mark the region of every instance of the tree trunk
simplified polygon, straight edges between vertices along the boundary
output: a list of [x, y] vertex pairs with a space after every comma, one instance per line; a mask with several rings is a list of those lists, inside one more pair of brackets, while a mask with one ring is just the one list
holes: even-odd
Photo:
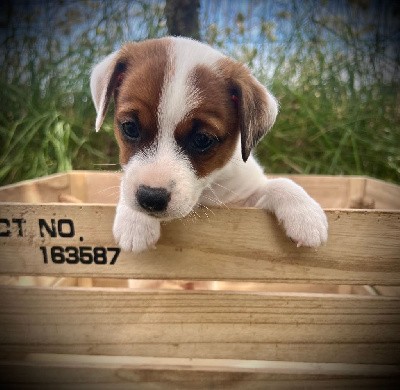
[[199, 22], [199, 16], [200, 0], [166, 0], [165, 11], [168, 31], [170, 35], [179, 36], [184, 36], [199, 40], [200, 39]]

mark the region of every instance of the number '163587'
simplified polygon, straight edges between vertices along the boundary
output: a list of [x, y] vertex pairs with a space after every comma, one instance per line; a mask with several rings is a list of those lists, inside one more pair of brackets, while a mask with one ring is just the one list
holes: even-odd
[[84, 264], [88, 265], [90, 264], [103, 265], [108, 264], [113, 266], [116, 262], [120, 253], [120, 248], [115, 247], [111, 248], [84, 246], [79, 247], [69, 246], [65, 247], [59, 246], [53, 246], [49, 248], [41, 246], [40, 249], [42, 251], [44, 263], [48, 264], [50, 261], [56, 264]]

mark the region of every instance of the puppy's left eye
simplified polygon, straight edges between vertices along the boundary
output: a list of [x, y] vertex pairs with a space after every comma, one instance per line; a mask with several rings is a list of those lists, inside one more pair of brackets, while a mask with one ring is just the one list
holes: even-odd
[[140, 126], [139, 122], [135, 117], [132, 121], [128, 121], [120, 124], [120, 126], [123, 133], [126, 138], [132, 141], [138, 141], [141, 135], [140, 130]]
[[202, 132], [197, 132], [191, 137], [190, 144], [190, 148], [194, 151], [198, 153], [204, 153], [206, 152], [217, 143], [219, 142], [218, 138], [215, 136]]

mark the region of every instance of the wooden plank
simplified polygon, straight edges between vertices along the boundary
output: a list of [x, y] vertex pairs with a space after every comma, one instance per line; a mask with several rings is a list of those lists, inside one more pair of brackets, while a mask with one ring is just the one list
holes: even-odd
[[[112, 234], [112, 223], [115, 211], [113, 206], [61, 204], [53, 205], [36, 205], [13, 204], [0, 206], [0, 217], [9, 221], [21, 220], [22, 237], [18, 223], [12, 223], [9, 230], [4, 222], [0, 227], [0, 231], [9, 236], [0, 237], [1, 264], [0, 273], [7, 275], [49, 275], [83, 277], [107, 277], [141, 279], [208, 280], [227, 280], [292, 283], [365, 284], [400, 285], [400, 212], [370, 211], [327, 211], [330, 226], [328, 244], [320, 249], [299, 248], [287, 238], [273, 217], [262, 210], [250, 209], [223, 210], [216, 209], [206, 217], [194, 220], [173, 221], [162, 226], [162, 236], [156, 249], [137, 255], [130, 253], [121, 253], [114, 265], [110, 264], [117, 248], [107, 251], [107, 264], [70, 264], [57, 257], [57, 253], [67, 247], [79, 248], [84, 247], [93, 254], [94, 247], [116, 248]], [[50, 225], [53, 218], [58, 237], [53, 237], [43, 228], [41, 238], [39, 226], [41, 220]], [[62, 247], [56, 249], [52, 260], [51, 252], [55, 246]], [[59, 229], [65, 237], [60, 236]]]
[[351, 197], [354, 196], [354, 185], [352, 193], [352, 184], [354, 180], [357, 181], [363, 180], [363, 178], [350, 176], [336, 176], [314, 175], [268, 175], [268, 177], [286, 177], [294, 181], [305, 189], [309, 195], [315, 199], [324, 208], [346, 208], [350, 207], [351, 201]]
[[46, 364], [56, 366], [99, 365], [108, 366], [129, 366], [133, 368], [164, 369], [168, 369], [186, 371], [204, 371], [270, 373], [288, 375], [301, 375], [308, 374], [322, 376], [342, 376], [347, 375], [364, 377], [393, 375], [400, 376], [400, 366], [390, 365], [356, 364], [330, 363], [312, 363], [277, 361], [247, 360], [215, 359], [175, 358], [140, 357], [134, 356], [77, 355], [44, 354], [28, 354], [25, 359], [26, 361]]
[[222, 281], [199, 281], [177, 280], [132, 279], [118, 278], [91, 278], [87, 285], [85, 285], [87, 278], [55, 277], [56, 278], [48, 277], [24, 276], [18, 277], [0, 276], [0, 285], [15, 286], [40, 286], [40, 279], [44, 278], [53, 280], [42, 286], [61, 287], [90, 287], [127, 288], [144, 291], [153, 290], [184, 290], [213, 291], [223, 291], [264, 292], [295, 293], [339, 294], [368, 295], [399, 296], [399, 293], [395, 291], [388, 294], [381, 294], [372, 287], [364, 285], [338, 285], [289, 283], [262, 283], [230, 281], [226, 282]]
[[21, 202], [38, 203], [59, 202], [59, 196], [63, 194], [71, 195], [70, 182], [69, 175], [66, 173], [62, 173], [46, 176], [46, 177], [25, 181], [15, 184], [4, 186], [0, 188], [0, 202]]
[[90, 193], [90, 188], [87, 187], [86, 178], [87, 174], [98, 177], [97, 173], [88, 171], [70, 171], [69, 173], [71, 192], [72, 195], [78, 199], [79, 199], [84, 203], [88, 203], [90, 202], [88, 194]]
[[395, 384], [399, 379], [399, 369], [393, 366], [383, 365], [367, 365], [324, 363], [280, 362], [272, 361], [213, 359], [157, 358], [122, 356], [97, 356], [77, 355], [31, 354], [24, 361], [0, 362], [0, 373], [3, 383], [14, 383], [62, 388], [116, 388], [147, 388], [156, 389], [181, 388], [245, 389], [283, 388], [341, 388], [345, 385], [369, 387], [373, 385], [386, 385]]
[[365, 195], [366, 179], [363, 177], [353, 177], [349, 182], [349, 190], [348, 199], [347, 203], [345, 207], [347, 208], [360, 209], [373, 209], [374, 204], [367, 204], [365, 200]]
[[72, 191], [81, 191], [77, 193], [85, 192], [85, 201], [88, 203], [115, 204], [118, 202], [119, 196], [119, 188], [120, 186], [121, 174], [117, 172], [111, 172], [103, 171], [99, 172], [87, 171], [70, 171]]
[[[365, 177], [345, 176], [304, 175], [268, 175], [269, 178], [282, 177], [290, 178], [300, 185], [325, 208], [341, 208], [350, 207], [351, 197], [355, 198], [355, 186], [360, 182], [365, 183]], [[119, 187], [121, 178], [121, 174], [117, 172], [74, 171], [70, 172], [71, 178], [71, 182], [83, 180], [82, 185], [87, 189], [86, 198], [88, 203], [116, 203], [119, 196]]]
[[400, 286], [374, 286], [375, 290], [380, 294], [386, 296], [395, 296], [400, 297]]
[[[0, 188], [0, 201], [27, 202], [39, 203], [48, 202], [56, 202], [60, 193], [71, 195], [88, 203], [98, 203], [113, 204], [117, 202], [119, 194], [119, 187], [121, 175], [119, 172], [95, 171], [71, 171], [66, 173], [52, 175], [42, 178], [22, 182]], [[396, 185], [367, 177], [353, 176], [305, 175], [271, 175], [267, 177], [288, 177], [300, 185], [325, 208], [366, 208], [389, 209], [400, 209], [400, 188]], [[60, 184], [63, 191], [54, 191]], [[63, 189], [63, 184], [66, 179], [69, 183]]]
[[400, 360], [400, 300], [396, 298], [361, 296], [343, 296], [312, 294], [247, 293], [174, 291], [139, 292], [126, 289], [71, 289], [0, 287], [0, 357], [7, 360], [29, 353], [50, 353], [197, 358], [270, 360], [309, 362], [376, 364], [397, 364]]
[[374, 204], [375, 208], [380, 209], [389, 209], [396, 210], [400, 209], [400, 195], [399, 186], [379, 180], [375, 179], [368, 178], [366, 182], [366, 197], [367, 201]]

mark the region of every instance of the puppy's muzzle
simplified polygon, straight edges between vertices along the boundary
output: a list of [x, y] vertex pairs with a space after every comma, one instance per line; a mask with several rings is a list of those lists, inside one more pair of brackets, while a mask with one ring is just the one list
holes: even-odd
[[136, 198], [139, 205], [146, 211], [152, 213], [160, 213], [165, 211], [171, 198], [171, 193], [164, 188], [158, 188], [142, 185], [140, 185], [136, 193]]

